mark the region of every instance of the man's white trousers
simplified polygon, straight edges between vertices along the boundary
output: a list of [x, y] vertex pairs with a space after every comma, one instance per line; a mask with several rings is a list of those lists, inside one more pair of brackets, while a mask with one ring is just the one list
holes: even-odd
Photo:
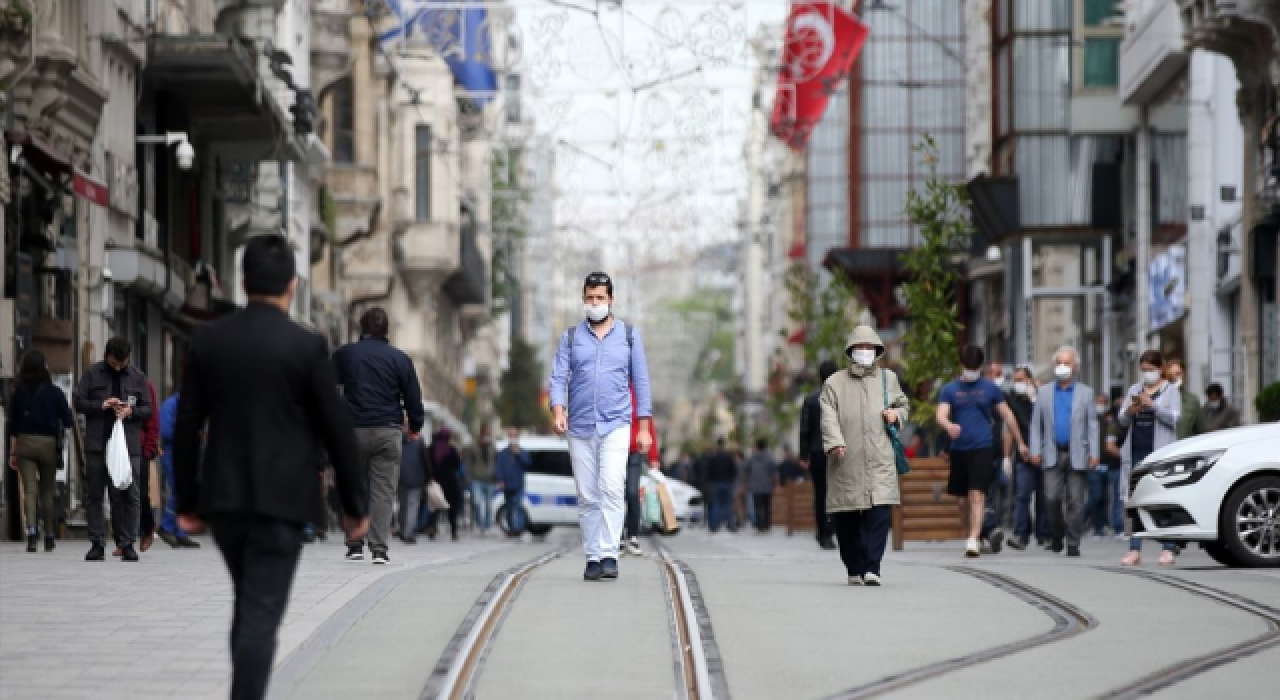
[[568, 443], [579, 501], [579, 518], [587, 561], [599, 561], [606, 558], [617, 558], [625, 514], [625, 495], [626, 465], [630, 444], [630, 425], [624, 425], [602, 437], [595, 435], [584, 438], [568, 437]]

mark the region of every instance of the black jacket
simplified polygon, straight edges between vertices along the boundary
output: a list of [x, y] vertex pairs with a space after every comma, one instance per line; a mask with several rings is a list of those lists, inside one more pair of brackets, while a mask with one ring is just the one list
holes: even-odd
[[7, 409], [8, 434], [12, 436], [23, 435], [36, 435], [60, 438], [62, 430], [70, 428], [74, 420], [62, 390], [51, 383], [43, 383], [32, 390], [22, 387], [15, 387], [11, 394], [10, 402]]
[[[321, 497], [317, 466], [317, 443], [323, 444], [334, 469], [336, 486], [342, 497], [344, 513], [353, 517], [363, 517], [368, 510], [367, 475], [359, 459], [355, 433], [349, 413], [337, 391], [337, 380], [324, 339], [292, 322], [281, 310], [266, 304], [252, 303], [245, 309], [198, 330], [191, 342], [175, 428], [174, 463], [178, 513], [187, 514], [251, 514], [300, 523], [309, 521]], [[199, 433], [208, 424], [202, 464]]]
[[127, 366], [119, 378], [119, 395], [114, 390], [114, 372], [104, 360], [91, 366], [80, 379], [73, 396], [76, 411], [85, 416], [84, 448], [86, 452], [103, 453], [116, 419], [113, 411], [103, 409], [103, 402], [113, 396], [125, 402], [132, 396], [136, 402], [131, 415], [123, 421], [130, 456], [142, 457], [140, 434], [142, 427], [151, 416], [153, 409], [146, 377], [142, 372], [131, 365]]
[[382, 339], [366, 336], [359, 341], [343, 346], [334, 355], [334, 361], [345, 398], [356, 426], [367, 427], [391, 426], [402, 427], [404, 413], [408, 414], [410, 432], [420, 432], [425, 421], [425, 412], [419, 383], [413, 363], [406, 354]]
[[820, 400], [821, 390], [808, 394], [804, 400], [800, 417], [799, 438], [799, 457], [807, 458], [814, 453], [822, 453], [821, 412], [821, 405]]
[[732, 454], [726, 450], [721, 449], [717, 451], [708, 458], [707, 469], [707, 478], [710, 483], [729, 483], [736, 482], [738, 474], [737, 462]]

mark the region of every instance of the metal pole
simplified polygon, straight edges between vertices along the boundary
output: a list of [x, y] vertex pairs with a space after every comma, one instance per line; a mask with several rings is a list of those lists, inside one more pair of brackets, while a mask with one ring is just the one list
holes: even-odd
[[1134, 339], [1136, 351], [1140, 353], [1146, 350], [1150, 323], [1149, 312], [1149, 270], [1151, 235], [1151, 172], [1150, 133], [1147, 106], [1141, 106], [1139, 112], [1140, 116], [1136, 136], [1136, 227], [1135, 283], [1134, 290], [1135, 298]]

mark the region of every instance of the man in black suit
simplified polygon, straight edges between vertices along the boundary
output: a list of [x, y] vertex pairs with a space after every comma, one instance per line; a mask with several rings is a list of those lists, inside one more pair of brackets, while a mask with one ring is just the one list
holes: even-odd
[[[253, 237], [247, 244], [242, 261], [243, 285], [250, 302], [245, 309], [199, 330], [191, 342], [176, 423], [174, 468], [179, 526], [186, 532], [201, 532], [207, 520], [230, 573], [236, 595], [231, 638], [234, 700], [265, 697], [275, 652], [277, 631], [284, 613], [302, 545], [305, 527], [321, 494], [316, 465], [318, 444], [323, 444], [332, 461], [349, 537], [361, 538], [368, 526], [367, 478], [360, 463], [352, 420], [337, 390], [337, 378], [324, 339], [293, 323], [287, 315], [296, 289], [294, 253], [284, 236]], [[202, 463], [199, 433], [208, 423]]]
[[827, 480], [827, 455], [822, 449], [820, 396], [824, 382], [838, 371], [838, 366], [834, 361], [826, 360], [819, 365], [820, 382], [817, 390], [806, 396], [802, 406], [799, 430], [799, 444], [801, 465], [807, 469], [814, 485], [814, 508], [816, 524], [816, 537], [821, 548], [826, 549], [835, 549], [834, 532], [831, 522], [826, 512]]

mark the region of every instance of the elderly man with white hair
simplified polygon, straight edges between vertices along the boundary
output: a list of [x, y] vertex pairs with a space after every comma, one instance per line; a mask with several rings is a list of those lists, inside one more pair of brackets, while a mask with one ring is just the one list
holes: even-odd
[[1080, 542], [1084, 527], [1085, 506], [1087, 498], [1087, 471], [1098, 467], [1100, 461], [1099, 422], [1094, 406], [1095, 397], [1093, 389], [1077, 381], [1078, 354], [1074, 348], [1064, 346], [1054, 354], [1054, 383], [1041, 387], [1032, 417], [1030, 442], [1031, 464], [1044, 470], [1043, 489], [1053, 527], [1052, 551], [1061, 553], [1065, 535], [1068, 556], [1080, 557]]

